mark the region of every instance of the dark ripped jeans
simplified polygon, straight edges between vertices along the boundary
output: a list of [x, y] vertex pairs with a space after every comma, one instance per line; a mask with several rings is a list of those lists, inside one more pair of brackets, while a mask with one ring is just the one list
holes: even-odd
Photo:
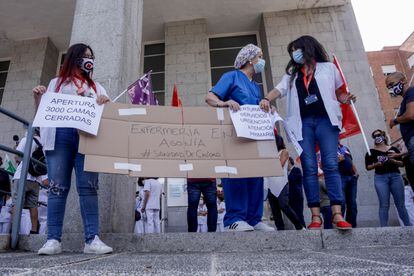
[[49, 190], [47, 214], [48, 240], [52, 239], [61, 240], [64, 215], [67, 197], [70, 189], [72, 172], [74, 167], [76, 176], [76, 185], [80, 200], [80, 209], [84, 227], [85, 242], [90, 243], [99, 232], [98, 193], [97, 195], [98, 185], [98, 173], [84, 172], [84, 161], [85, 155], [78, 153], [79, 137], [77, 130], [70, 128], [57, 128], [56, 133], [55, 148], [51, 151], [46, 151], [46, 155], [49, 181]]

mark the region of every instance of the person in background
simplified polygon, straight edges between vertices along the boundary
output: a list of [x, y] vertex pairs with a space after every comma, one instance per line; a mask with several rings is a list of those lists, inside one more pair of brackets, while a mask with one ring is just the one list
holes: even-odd
[[365, 157], [366, 170], [375, 170], [375, 175], [374, 182], [379, 201], [379, 212], [380, 226], [383, 227], [388, 226], [388, 215], [390, 203], [390, 194], [393, 195], [395, 205], [399, 215], [405, 226], [411, 226], [406, 208], [405, 209], [404, 194], [404, 183], [399, 168], [403, 166], [403, 162], [399, 156], [400, 151], [396, 148], [388, 145], [388, 140], [385, 131], [378, 129], [371, 134], [375, 145], [373, 149], [370, 149], [371, 156], [367, 153]]
[[[414, 192], [407, 178], [405, 176], [404, 179], [404, 185], [405, 183], [404, 189], [405, 201], [405, 205], [410, 221], [411, 225], [414, 225]], [[399, 218], [400, 225], [402, 226], [404, 225], [403, 221]]]
[[208, 231], [207, 222], [208, 210], [204, 201], [204, 199], [202, 196], [199, 201], [197, 212], [197, 219], [198, 225], [197, 232], [204, 233]]
[[283, 176], [277, 177], [266, 177], [264, 181], [268, 181], [268, 185], [269, 189], [268, 194], [268, 198], [275, 224], [278, 230], [285, 230], [285, 226], [282, 215], [282, 211], [294, 225], [296, 230], [301, 230], [304, 228], [296, 214], [292, 209], [289, 204], [289, 187], [287, 175], [287, 171], [289, 160], [289, 155], [285, 145], [283, 139], [280, 135], [275, 135], [277, 147], [279, 151], [279, 157], [280, 161], [283, 171]]
[[293, 158], [289, 157], [288, 170], [289, 195], [289, 204], [294, 212], [295, 212], [302, 225], [306, 226], [303, 213], [304, 207], [303, 187], [302, 178], [302, 172], [300, 168], [295, 165]]
[[5, 204], [8, 196], [11, 190], [10, 183], [10, 177], [7, 171], [6, 171], [2, 168], [3, 164], [3, 160], [1, 156], [0, 159], [0, 212], [3, 205], [4, 206]]
[[[41, 138], [46, 157], [49, 180], [49, 189], [47, 221], [48, 234], [47, 241], [38, 252], [39, 255], [47, 255], [58, 254], [62, 252], [61, 243], [62, 230], [67, 198], [71, 184], [72, 171], [75, 170], [76, 178], [76, 186], [79, 196], [81, 213], [83, 222], [85, 247], [83, 252], [87, 254], [103, 254], [112, 253], [113, 249], [101, 241], [99, 237], [98, 179], [99, 173], [84, 171], [84, 165], [85, 155], [78, 152], [79, 140], [78, 130], [74, 128], [50, 128], [41, 128]], [[43, 86], [38, 86], [33, 89], [36, 111], [44, 93], [60, 93], [80, 97], [90, 97], [96, 99], [98, 106], [107, 103], [109, 99], [105, 90], [100, 84], [92, 79], [94, 61], [95, 57], [90, 46], [80, 43], [69, 47], [63, 64], [58, 77], [51, 80], [47, 89]]]
[[320, 191], [320, 199], [321, 213], [323, 217], [324, 227], [324, 229], [332, 229], [332, 223], [330, 219], [332, 216], [332, 211], [330, 207], [330, 202], [327, 189], [325, 183], [323, 173], [319, 175], [318, 180]]
[[412, 165], [414, 165], [414, 87], [410, 86], [406, 77], [402, 72], [395, 72], [386, 76], [385, 84], [389, 91], [392, 96], [402, 96], [403, 99], [400, 105], [399, 111], [397, 117], [389, 121], [390, 129], [397, 125], [400, 125], [400, 129], [403, 140], [404, 141], [408, 151], [408, 155]]
[[205, 217], [207, 226], [208, 232], [216, 232], [217, 226], [217, 219], [218, 215], [217, 208], [217, 188], [215, 179], [202, 178], [196, 179], [189, 178], [187, 181], [188, 205], [187, 214], [187, 218], [188, 232], [197, 232], [199, 227], [198, 218], [198, 207], [200, 200], [202, 194], [208, 213], [207, 217]]
[[[255, 74], [260, 74], [264, 71], [265, 65], [262, 50], [258, 47], [252, 44], [248, 44], [241, 49], [237, 55], [234, 64], [235, 70], [225, 73], [211, 90], [206, 97], [206, 101], [208, 105], [218, 108], [229, 108], [235, 111], [239, 110], [241, 105], [250, 104], [257, 105], [262, 97], [261, 89], [257, 82], [253, 79]], [[222, 179], [226, 203], [226, 213], [224, 219], [225, 231], [274, 231], [274, 229], [262, 222], [264, 189], [262, 176], [254, 178]]]
[[145, 215], [141, 212], [142, 205], [144, 192], [143, 189], [144, 187], [143, 178], [138, 178], [137, 181], [138, 191], [137, 189], [136, 195], [135, 216], [135, 222], [134, 233], [138, 235], [140, 234], [144, 234], [145, 233], [144, 224], [144, 218], [146, 219]]
[[226, 208], [224, 198], [224, 194], [222, 190], [217, 192], [217, 208], [218, 212], [217, 227], [217, 232], [224, 232], [224, 222], [223, 222], [226, 210]]
[[344, 199], [342, 206], [342, 213], [346, 214], [345, 219], [351, 223], [353, 228], [357, 228], [357, 200], [356, 202], [357, 194], [357, 183], [359, 175], [357, 170], [353, 162], [353, 158], [349, 149], [345, 146], [339, 143], [338, 144], [338, 164], [339, 172], [341, 176], [341, 180]]
[[11, 229], [11, 213], [13, 205], [11, 197], [8, 195], [6, 195], [3, 207], [0, 211], [0, 233], [3, 234], [9, 234]]
[[339, 133], [342, 128], [342, 114], [339, 103], [348, 104], [356, 98], [351, 93], [342, 93], [343, 82], [339, 72], [335, 65], [329, 61], [329, 57], [325, 49], [313, 36], [302, 36], [290, 43], [287, 48], [290, 58], [285, 74], [280, 83], [261, 100], [260, 107], [266, 111], [270, 108], [269, 102], [277, 98], [287, 96], [286, 107], [286, 123], [293, 133], [303, 150], [300, 157], [303, 171], [303, 183], [309, 207], [312, 214], [312, 221], [307, 229], [314, 230], [321, 229], [323, 223], [320, 214], [320, 207], [319, 188], [317, 172], [316, 145], [320, 147], [325, 179], [333, 215], [331, 219], [334, 227], [343, 230], [351, 229], [352, 225], [345, 221], [342, 215], [341, 207], [343, 199], [340, 175], [338, 170], [337, 153], [337, 147], [339, 139]]
[[44, 188], [41, 188], [39, 192], [38, 206], [39, 222], [40, 225], [39, 230], [39, 234], [46, 234], [47, 232], [47, 208], [48, 194], [48, 190]]
[[[29, 230], [29, 234], [38, 234], [40, 225], [38, 219], [38, 207], [39, 189], [40, 191], [39, 182], [43, 182], [43, 178], [39, 177], [32, 176], [28, 171], [25, 185], [24, 196], [24, 200], [23, 209], [29, 209], [31, 225], [31, 230]], [[18, 186], [22, 171], [22, 165], [21, 158], [16, 155], [16, 160], [19, 164], [13, 177], [12, 191], [12, 195], [13, 205], [15, 205], [17, 200]], [[20, 141], [16, 149], [17, 151], [24, 152], [27, 140], [25, 135]], [[34, 139], [40, 140], [39, 131], [36, 127], [34, 134]], [[33, 141], [32, 143], [31, 154], [36, 150], [37, 144]]]
[[143, 192], [144, 192], [141, 210], [141, 213], [145, 213], [146, 221], [144, 221], [144, 225], [145, 233], [160, 233], [161, 228], [160, 221], [160, 205], [161, 197], [163, 186], [157, 179], [151, 178], [143, 180], [144, 185]]

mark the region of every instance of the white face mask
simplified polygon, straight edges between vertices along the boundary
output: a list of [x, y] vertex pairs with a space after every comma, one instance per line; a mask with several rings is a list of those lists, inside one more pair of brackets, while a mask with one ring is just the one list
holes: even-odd
[[90, 73], [93, 70], [94, 66], [94, 60], [89, 58], [82, 58], [79, 63], [79, 68], [86, 73]]

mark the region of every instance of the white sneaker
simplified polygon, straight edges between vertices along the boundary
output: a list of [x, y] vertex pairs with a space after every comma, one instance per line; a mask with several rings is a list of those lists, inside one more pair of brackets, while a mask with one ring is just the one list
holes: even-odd
[[258, 231], [269, 232], [275, 231], [276, 230], [272, 227], [262, 222], [257, 223], [254, 227], [254, 230]]
[[85, 254], [105, 254], [112, 253], [113, 251], [113, 249], [101, 241], [98, 236], [95, 236], [94, 240], [89, 244], [85, 244], [84, 251]]
[[51, 255], [60, 254], [62, 251], [61, 244], [62, 243], [57, 240], [54, 239], [48, 240], [47, 241], [43, 246], [43, 247], [38, 250], [38, 254], [41, 255]]
[[225, 231], [234, 231], [239, 232], [254, 231], [254, 228], [244, 221], [237, 221], [226, 227], [225, 226]]

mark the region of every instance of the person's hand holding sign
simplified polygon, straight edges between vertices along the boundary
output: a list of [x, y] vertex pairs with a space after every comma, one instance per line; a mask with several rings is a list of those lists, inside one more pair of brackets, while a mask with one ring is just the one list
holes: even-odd
[[104, 104], [106, 103], [110, 101], [110, 100], [107, 96], [103, 95], [99, 95], [96, 100], [99, 106], [100, 105]]
[[37, 112], [37, 109], [39, 105], [42, 95], [46, 92], [46, 87], [42, 85], [41, 85], [34, 87], [32, 90], [35, 102], [35, 109]]

